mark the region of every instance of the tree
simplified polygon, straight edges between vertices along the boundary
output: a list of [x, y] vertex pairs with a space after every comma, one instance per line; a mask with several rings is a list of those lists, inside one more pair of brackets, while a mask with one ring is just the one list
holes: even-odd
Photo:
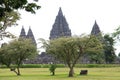
[[3, 18], [1, 19], [0, 24], [0, 38], [3, 39], [3, 37], [10, 37], [14, 38], [15, 36], [10, 33], [5, 31], [7, 28], [8, 27], [10, 27], [14, 25], [17, 25], [16, 21], [20, 19], [20, 14], [16, 11], [12, 11], [10, 12], [6, 12]]
[[50, 54], [51, 54], [59, 59], [59, 60], [64, 61], [65, 64], [67, 64], [70, 70], [69, 73], [69, 77], [73, 77], [74, 71], [74, 67], [80, 57], [85, 53], [89, 51], [90, 52], [94, 52], [94, 51], [98, 52], [102, 50], [102, 46], [100, 42], [97, 38], [88, 36], [82, 36], [78, 37], [68, 37], [60, 38], [48, 41], [46, 41], [42, 39], [41, 41], [43, 44], [43, 48], [45, 48], [47, 53]]
[[[18, 40], [14, 40], [12, 41], [8, 44], [2, 47], [1, 46], [0, 53], [1, 54], [3, 55], [1, 56], [4, 62], [5, 60], [6, 64], [5, 63], [2, 64], [5, 64], [5, 65], [9, 63], [9, 66], [7, 66], [13, 70], [11, 71], [13, 71], [18, 75], [20, 75], [20, 70], [19, 69], [25, 59], [33, 58], [36, 54], [37, 56], [37, 49], [35, 45], [33, 44], [31, 40], [25, 39], [20, 39]], [[14, 64], [15, 65], [14, 68], [10, 65]], [[7, 58], [11, 59], [10, 60], [10, 64], [9, 61]]]
[[53, 76], [55, 75], [56, 64], [55, 66], [55, 64], [51, 64], [49, 69]]
[[[4, 16], [6, 12], [10, 12], [15, 10], [22, 9], [26, 10], [28, 12], [35, 13], [35, 9], [39, 9], [41, 7], [39, 6], [35, 3], [31, 3], [27, 2], [30, 0], [18, 0], [20, 1], [16, 0], [0, 0], [0, 20], [3, 16], [4, 18]], [[36, 0], [34, 0], [34, 1], [35, 1]]]
[[114, 62], [115, 58], [116, 58], [115, 51], [114, 47], [113, 47], [115, 42], [114, 41], [113, 37], [109, 37], [111, 36], [107, 34], [104, 36], [104, 44], [105, 44], [104, 48], [105, 52], [104, 50], [105, 54], [105, 57], [106, 63], [110, 63]]
[[28, 0], [0, 0], [0, 38], [2, 39], [4, 37], [12, 37], [12, 38], [15, 36], [10, 33], [5, 31], [7, 28], [8, 27], [12, 27], [10, 26], [16, 25], [16, 21], [20, 19], [20, 12], [19, 14], [18, 9], [20, 9], [24, 10], [28, 12], [35, 13], [35, 10], [39, 9], [41, 7], [39, 6], [35, 3], [29, 3]]
[[4, 64], [8, 67], [10, 67], [12, 60], [11, 61], [11, 56], [12, 55], [8, 54], [7, 49], [6, 45], [7, 47], [7, 43], [3, 43], [0, 50], [0, 63]]
[[95, 63], [100, 64], [105, 62], [104, 53], [105, 52], [101, 51], [99, 52], [88, 52], [86, 53], [88, 58], [90, 62], [91, 63]]
[[118, 53], [118, 57], [120, 57], [120, 53]]
[[112, 33], [112, 37], [117, 39], [120, 40], [120, 25], [116, 30], [115, 28], [115, 32]]

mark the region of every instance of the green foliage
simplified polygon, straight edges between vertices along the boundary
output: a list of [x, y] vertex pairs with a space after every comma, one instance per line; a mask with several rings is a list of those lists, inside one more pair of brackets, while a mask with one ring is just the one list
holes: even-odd
[[56, 64], [51, 64], [49, 69], [53, 76], [54, 75], [55, 75]]
[[119, 52], [118, 57], [120, 57], [120, 53]]
[[20, 19], [20, 14], [16, 11], [13, 11], [9, 12], [5, 12], [5, 13], [4, 17], [0, 18], [0, 36], [1, 40], [3, 37], [7, 37], [14, 38], [15, 36], [8, 32], [6, 32], [6, 30], [9, 26], [10, 27], [14, 25], [17, 25], [16, 21]]
[[120, 65], [118, 64], [76, 64], [76, 66], [74, 67], [79, 68], [107, 68], [114, 67], [112, 68], [116, 67], [120, 67]]
[[[105, 68], [116, 67], [120, 67], [120, 65], [118, 64], [77, 64], [76, 63], [75, 68]], [[25, 64], [21, 65], [21, 68], [50, 68], [51, 65], [49, 64]], [[55, 66], [58, 68], [65, 68], [68, 67], [63, 64], [56, 64]], [[7, 67], [3, 65], [3, 66], [0, 67], [6, 68]]]
[[[8, 49], [9, 53], [13, 54], [14, 57], [15, 59], [19, 59], [19, 58], [21, 59], [24, 60], [24, 59], [33, 57], [39, 53], [37, 52], [36, 46], [32, 43], [32, 41], [28, 39], [19, 39], [19, 40], [14, 40], [9, 43], [9, 49]], [[13, 49], [11, 50], [11, 49]], [[9, 50], [10, 49], [10, 50]]]
[[59, 68], [65, 68], [67, 66], [64, 64], [56, 64], [56, 67]]
[[22, 64], [23, 60], [27, 59], [32, 58], [36, 55], [37, 55], [37, 51], [36, 47], [32, 42], [31, 40], [25, 39], [21, 39], [17, 40], [14, 40], [10, 42], [10, 43], [5, 45], [1, 47], [0, 51], [1, 57], [0, 55], [2, 64], [4, 64], [8, 67], [11, 68], [12, 67], [11, 64], [12, 64], [16, 65], [13, 67], [17, 68], [18, 72], [17, 76], [18, 75], [20, 75], [20, 73], [19, 69]]
[[12, 38], [16, 37], [12, 34], [8, 32], [6, 32], [6, 30], [9, 26], [10, 27], [14, 25], [17, 25], [16, 21], [17, 23], [17, 20], [21, 19], [20, 18], [20, 13], [16, 12], [18, 11], [18, 9], [26, 10], [28, 12], [35, 13], [35, 10], [37, 10], [41, 7], [39, 6], [35, 3], [29, 3], [28, 0], [0, 0], [0, 38], [3, 39], [3, 37], [8, 37]]
[[98, 64], [105, 63], [105, 59], [103, 51], [102, 51], [98, 53], [93, 53], [95, 52], [91, 53], [87, 53], [89, 58], [90, 58], [90, 63], [97, 63]]
[[[50, 64], [23, 64], [19, 67], [22, 68], [50, 68]], [[64, 68], [67, 67], [63, 64], [56, 64], [56, 67], [59, 68]], [[0, 68], [7, 68], [6, 65], [1, 65]], [[15, 67], [15, 65], [11, 65], [11, 67]]]
[[[0, 18], [2, 18], [5, 14], [5, 12], [9, 12], [20, 9], [24, 9], [29, 12], [34, 13], [35, 13], [35, 9], [39, 9], [41, 7], [39, 6], [35, 3], [29, 3], [28, 0], [0, 0]], [[28, 9], [29, 7], [29, 11]]]
[[39, 6], [38, 6], [34, 3], [29, 3], [27, 4], [29, 5], [25, 6], [25, 10], [32, 13], [35, 13], [35, 10], [33, 9], [39, 9], [41, 7]]
[[5, 43], [3, 45], [2, 43], [2, 48], [0, 48], [0, 63], [4, 64], [8, 67], [10, 67], [11, 61], [12, 63], [11, 54], [7, 54], [9, 53], [7, 49], [9, 48], [5, 47], [8, 45]]
[[[76, 63], [75, 68], [108, 68], [115, 67], [113, 68], [117, 67], [120, 67], [120, 65], [118, 64], [77, 64]], [[19, 67], [21, 68], [25, 68], [23, 69], [28, 68], [50, 68], [50, 64], [24, 64]], [[56, 67], [59, 68], [63, 68], [63, 69], [67, 67], [68, 66], [66, 66], [63, 64], [56, 64]], [[7, 68], [6, 65], [1, 65], [0, 68]], [[15, 67], [15, 65], [11, 65], [11, 67]]]
[[115, 38], [119, 40], [120, 40], [120, 25], [117, 29], [114, 30], [116, 31], [112, 33], [113, 38]]
[[110, 63], [114, 62], [114, 61], [116, 57], [115, 53], [114, 44], [115, 43], [113, 38], [111, 37], [109, 36], [111, 35], [106, 34], [104, 37], [104, 41], [105, 47], [104, 45], [105, 57], [106, 63]]
[[21, 65], [21, 68], [42, 68], [42, 65], [40, 64], [25, 64]]
[[78, 60], [81, 56], [88, 52], [99, 52], [103, 50], [102, 48], [103, 48], [102, 44], [101, 43], [96, 37], [92, 36], [87, 36], [83, 35], [79, 37], [67, 37], [55, 39], [50, 41], [46, 41], [42, 39], [43, 47], [46, 49], [47, 53], [54, 55], [57, 59], [61, 60], [66, 64], [67, 64], [70, 69], [69, 76], [72, 77], [73, 75], [73, 68]]

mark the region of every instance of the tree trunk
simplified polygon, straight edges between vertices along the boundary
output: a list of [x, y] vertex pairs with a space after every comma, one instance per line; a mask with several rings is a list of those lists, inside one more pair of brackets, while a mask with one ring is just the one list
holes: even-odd
[[21, 75], [20, 72], [19, 67], [17, 67], [17, 75], [20, 76]]
[[52, 76], [56, 75], [55, 74], [54, 70], [52, 73]]
[[74, 67], [70, 68], [69, 75], [69, 77], [73, 77], [74, 73], [74, 69], [73, 68]]
[[18, 67], [17, 70], [15, 68], [11, 68], [10, 67], [11, 71], [15, 72], [18, 76], [20, 75], [20, 71]]

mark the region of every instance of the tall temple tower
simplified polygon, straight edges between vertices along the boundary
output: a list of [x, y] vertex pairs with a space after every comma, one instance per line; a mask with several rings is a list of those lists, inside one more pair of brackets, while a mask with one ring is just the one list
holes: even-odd
[[67, 36], [71, 36], [71, 30], [70, 30], [67, 22], [65, 16], [64, 17], [61, 9], [60, 7], [59, 10], [58, 15], [57, 15], [54, 23], [52, 27], [52, 30], [50, 31], [50, 35], [49, 39], [53, 39], [58, 38], [64, 36], [69, 37]]
[[97, 36], [101, 34], [100, 28], [99, 27], [96, 21], [96, 19], [92, 29], [91, 34]]
[[32, 39], [33, 43], [36, 45], [37, 45], [36, 42], [35, 38], [34, 37], [33, 33], [30, 27], [29, 28], [26, 38], [31, 39]]
[[24, 27], [22, 27], [21, 32], [19, 37], [26, 38], [26, 33]]
[[96, 19], [92, 29], [91, 34], [92, 35], [96, 36], [101, 42], [104, 42], [103, 35], [102, 37], [101, 31], [96, 21]]
[[35, 44], [37, 47], [36, 41], [34, 37], [33, 33], [30, 27], [29, 28], [27, 35], [26, 34], [24, 27], [22, 27], [21, 32], [19, 38], [22, 37], [23, 38], [27, 38], [32, 40], [33, 44]]

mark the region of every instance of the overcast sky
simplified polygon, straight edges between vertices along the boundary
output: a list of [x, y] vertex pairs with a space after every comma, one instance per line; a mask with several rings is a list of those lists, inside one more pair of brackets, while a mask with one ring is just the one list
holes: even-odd
[[62, 9], [63, 15], [65, 15], [67, 21], [72, 32], [72, 35], [79, 35], [83, 33], [89, 34], [90, 33], [95, 21], [96, 20], [99, 26], [101, 31], [104, 33], [112, 33], [120, 24], [120, 0], [39, 0], [39, 2], [37, 4], [41, 5], [41, 9], [37, 11], [36, 10], [36, 14], [31, 14], [24, 11], [21, 11], [21, 20], [19, 21], [18, 22], [19, 25], [17, 27], [13, 27], [9, 30], [13, 33], [18, 36], [19, 36], [22, 27], [23, 25], [27, 34], [27, 32], [29, 27], [31, 27], [32, 30], [36, 40], [39, 38], [49, 39], [50, 31], [52, 28], [52, 24], [53, 26], [54, 22], [59, 10], [59, 7], [63, 8]]

